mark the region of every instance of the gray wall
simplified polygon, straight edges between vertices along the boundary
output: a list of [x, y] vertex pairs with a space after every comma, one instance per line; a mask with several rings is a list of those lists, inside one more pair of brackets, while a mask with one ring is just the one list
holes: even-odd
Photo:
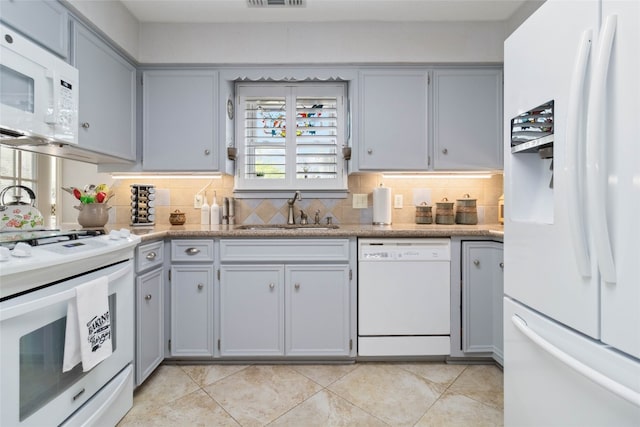
[[[131, 56], [142, 63], [274, 64], [304, 64], [389, 63], [501, 63], [503, 59], [503, 43], [506, 37], [544, 1], [533, 0], [522, 7], [507, 21], [491, 22], [375, 22], [279, 23], [268, 24], [179, 24], [139, 23], [120, 2], [107, 1], [65, 0], [69, 5], [92, 22]], [[278, 40], [277, 47], [269, 41]]]

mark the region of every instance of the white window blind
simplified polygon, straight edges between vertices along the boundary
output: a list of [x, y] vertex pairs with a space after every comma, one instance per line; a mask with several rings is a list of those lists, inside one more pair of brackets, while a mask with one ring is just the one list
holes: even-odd
[[245, 179], [261, 178], [266, 179], [286, 179], [286, 99], [282, 97], [247, 97], [244, 102], [244, 142], [245, 148], [244, 157], [245, 161], [244, 174]]
[[300, 83], [265, 84], [243, 83], [237, 85], [238, 112], [236, 124], [236, 140], [239, 151], [236, 190], [293, 190], [302, 189], [325, 190], [346, 190], [345, 164], [341, 154], [344, 141], [346, 116], [344, 104], [346, 88], [344, 84]]

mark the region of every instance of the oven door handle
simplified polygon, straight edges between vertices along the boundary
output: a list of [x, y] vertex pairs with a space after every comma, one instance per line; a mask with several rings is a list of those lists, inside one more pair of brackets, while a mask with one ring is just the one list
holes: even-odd
[[[37, 299], [13, 306], [4, 308], [0, 312], [0, 321], [4, 321], [11, 318], [39, 310], [51, 305], [71, 300], [76, 297], [75, 287], [52, 295], [42, 297]], [[133, 272], [133, 264], [129, 262], [122, 268], [115, 271], [107, 276], [109, 283], [111, 283], [123, 277], [128, 274]]]

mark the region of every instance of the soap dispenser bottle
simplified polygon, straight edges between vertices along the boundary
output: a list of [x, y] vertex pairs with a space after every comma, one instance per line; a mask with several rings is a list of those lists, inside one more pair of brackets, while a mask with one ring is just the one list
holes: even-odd
[[207, 200], [206, 191], [205, 193], [203, 203], [201, 207], [201, 225], [209, 225], [210, 217], [210, 207]]
[[217, 202], [217, 195], [215, 191], [214, 192], [214, 196], [212, 204], [210, 208], [210, 221], [211, 225], [219, 225], [220, 223], [220, 208]]

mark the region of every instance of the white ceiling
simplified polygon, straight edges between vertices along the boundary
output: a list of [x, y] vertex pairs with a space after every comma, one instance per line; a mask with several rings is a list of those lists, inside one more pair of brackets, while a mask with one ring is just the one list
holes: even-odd
[[529, 0], [304, 0], [304, 7], [249, 7], [246, 0], [121, 0], [127, 9], [141, 22], [187, 23], [238, 22], [324, 22], [347, 21], [502, 21], [509, 19], [516, 10]]

